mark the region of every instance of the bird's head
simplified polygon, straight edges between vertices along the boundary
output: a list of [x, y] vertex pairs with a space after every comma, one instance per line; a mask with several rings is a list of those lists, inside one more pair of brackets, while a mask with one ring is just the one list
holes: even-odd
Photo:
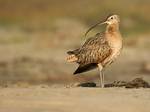
[[108, 16], [105, 20], [106, 21], [100, 22], [99, 22], [91, 27], [92, 28], [89, 28], [85, 34], [85, 37], [88, 33], [88, 32], [94, 28], [99, 25], [107, 24], [108, 25], [119, 24], [120, 20], [119, 16], [117, 15], [110, 15], [112, 16]]
[[102, 24], [106, 24], [105, 23], [109, 25], [114, 24], [118, 24], [120, 21], [120, 19], [118, 15], [110, 15], [112, 16], [108, 16], [105, 22], [100, 23]]

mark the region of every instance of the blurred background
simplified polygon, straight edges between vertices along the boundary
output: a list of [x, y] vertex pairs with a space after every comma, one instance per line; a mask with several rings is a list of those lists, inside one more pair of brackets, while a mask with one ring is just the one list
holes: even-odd
[[[0, 0], [0, 85], [9, 83], [14, 84], [56, 84], [60, 83], [63, 84], [77, 82], [83, 82], [94, 81], [96, 82], [99, 77], [97, 69], [93, 71], [74, 76], [72, 75], [78, 64], [71, 64], [66, 62], [67, 51], [72, 50], [80, 46], [85, 40], [84, 34], [89, 27], [94, 24], [98, 21], [104, 20], [108, 15], [112, 13], [120, 15], [121, 21], [120, 29], [124, 39], [124, 48], [122, 54], [116, 62], [110, 66], [105, 70], [105, 82], [111, 82], [117, 80], [131, 80], [137, 77], [141, 77], [146, 80], [150, 82], [150, 13], [149, 15], [150, 8], [150, 0], [82, 0]], [[88, 34], [88, 38], [89, 37], [98, 32], [101, 32], [105, 30], [105, 27], [99, 27], [94, 30]]]

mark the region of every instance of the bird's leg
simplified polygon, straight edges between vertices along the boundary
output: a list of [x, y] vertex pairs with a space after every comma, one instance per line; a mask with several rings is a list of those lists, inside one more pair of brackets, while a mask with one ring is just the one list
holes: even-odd
[[100, 85], [102, 88], [102, 72], [100, 71], [99, 70], [100, 74], [99, 73], [100, 81]]
[[104, 73], [102, 69], [101, 73], [102, 75], [102, 83], [103, 89], [105, 87], [104, 78]]
[[103, 78], [103, 74], [101, 70], [100, 73], [100, 84], [101, 88], [104, 88]]
[[99, 70], [100, 75], [99, 73], [100, 77], [100, 85], [102, 89], [104, 87], [103, 80], [104, 80], [102, 70], [103, 68], [101, 64], [98, 64]]

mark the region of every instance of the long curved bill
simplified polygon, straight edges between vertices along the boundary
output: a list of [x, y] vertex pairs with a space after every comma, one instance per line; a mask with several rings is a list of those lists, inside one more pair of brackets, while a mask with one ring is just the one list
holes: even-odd
[[85, 38], [89, 32], [94, 28], [99, 25], [102, 25], [108, 23], [106, 21], [104, 22], [99, 22], [94, 25], [87, 30], [85, 34]]

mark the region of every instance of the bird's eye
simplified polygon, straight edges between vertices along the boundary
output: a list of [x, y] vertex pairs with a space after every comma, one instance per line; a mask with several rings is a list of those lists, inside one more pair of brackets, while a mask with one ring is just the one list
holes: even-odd
[[109, 19], [113, 19], [113, 17], [112, 17]]

